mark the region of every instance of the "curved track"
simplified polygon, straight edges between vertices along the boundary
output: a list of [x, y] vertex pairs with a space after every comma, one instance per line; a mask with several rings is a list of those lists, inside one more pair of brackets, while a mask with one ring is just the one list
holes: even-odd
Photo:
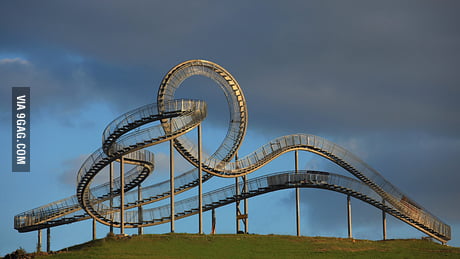
[[[111, 194], [107, 184], [91, 188], [91, 183], [97, 173], [112, 162], [117, 161], [123, 156], [126, 162], [136, 165], [125, 177], [124, 191], [128, 191], [142, 182], [153, 171], [154, 163], [153, 154], [143, 148], [173, 139], [176, 150], [191, 163], [198, 167], [198, 150], [184, 134], [200, 124], [206, 115], [206, 105], [203, 101], [187, 100], [175, 100], [174, 93], [184, 80], [197, 74], [208, 77], [215, 81], [224, 91], [230, 110], [229, 128], [226, 136], [219, 148], [212, 154], [203, 156], [201, 167], [206, 173], [203, 180], [207, 180], [213, 175], [221, 177], [236, 177], [251, 173], [265, 165], [282, 154], [295, 150], [303, 150], [315, 153], [328, 159], [342, 167], [361, 181], [354, 180], [343, 176], [316, 172], [304, 172], [300, 174], [286, 173], [261, 177], [251, 180], [249, 184], [266, 181], [263, 187], [251, 188], [249, 192], [241, 195], [231, 194], [228, 187], [211, 192], [220, 197], [215, 199], [209, 194], [205, 194], [203, 210], [221, 206], [237, 200], [276, 190], [294, 187], [311, 187], [329, 189], [345, 193], [367, 202], [387, 212], [442, 242], [450, 240], [450, 227], [409, 198], [384, 178], [375, 170], [345, 149], [321, 137], [305, 134], [297, 134], [277, 138], [248, 155], [235, 161], [231, 161], [242, 142], [246, 131], [247, 121], [247, 110], [244, 96], [237, 82], [230, 73], [215, 63], [202, 60], [192, 60], [181, 63], [169, 71], [161, 83], [158, 93], [158, 104], [150, 104], [124, 114], [110, 123], [103, 133], [102, 148], [96, 151], [84, 162], [77, 175], [77, 195], [20, 214], [15, 217], [15, 228], [21, 232], [74, 222], [91, 217], [104, 224], [116, 226], [120, 225], [120, 208], [111, 208], [107, 202], [120, 194], [121, 188], [119, 184]], [[134, 227], [155, 225], [171, 221], [165, 206], [151, 209], [144, 209], [140, 217], [137, 210], [125, 211], [125, 227]], [[132, 191], [127, 193], [124, 207], [128, 209], [141, 206], [170, 196], [169, 180], [142, 189], [143, 201], [137, 201]], [[175, 194], [197, 186], [197, 170], [192, 170], [175, 178]], [[184, 208], [176, 214], [176, 219], [196, 214], [198, 209], [191, 206], [192, 199], [176, 202], [176, 208]], [[324, 179], [322, 183], [311, 181], [312, 177]], [[146, 127], [156, 121], [160, 124]]]

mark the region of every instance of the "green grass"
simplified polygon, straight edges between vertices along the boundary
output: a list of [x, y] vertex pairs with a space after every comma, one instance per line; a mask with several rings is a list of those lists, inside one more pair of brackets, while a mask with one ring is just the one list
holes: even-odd
[[68, 252], [37, 258], [431, 258], [460, 258], [460, 248], [444, 246], [427, 240], [396, 240], [380, 241], [354, 240], [339, 238], [282, 236], [278, 235], [207, 235], [185, 234], [166, 234], [162, 235], [148, 235], [128, 237], [120, 239], [110, 238], [101, 239], [68, 248]]

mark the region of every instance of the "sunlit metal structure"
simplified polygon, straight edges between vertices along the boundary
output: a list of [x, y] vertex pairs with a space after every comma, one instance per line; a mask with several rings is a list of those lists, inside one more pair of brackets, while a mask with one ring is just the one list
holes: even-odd
[[[48, 229], [52, 227], [92, 218], [103, 224], [121, 228], [140, 228], [169, 222], [200, 213], [200, 233], [202, 232], [201, 217], [202, 212], [265, 193], [290, 188], [296, 188], [298, 205], [298, 188], [319, 188], [343, 193], [348, 196], [349, 234], [351, 238], [351, 215], [349, 197], [362, 200], [389, 214], [443, 243], [451, 239], [451, 230], [449, 226], [411, 199], [392, 184], [383, 178], [381, 174], [344, 148], [323, 138], [308, 134], [295, 134], [277, 138], [244, 157], [233, 160], [245, 136], [248, 119], [246, 102], [240, 86], [230, 73], [215, 63], [203, 60], [190, 60], [177, 65], [168, 72], [161, 83], [156, 104], [149, 104], [125, 113], [111, 122], [103, 132], [102, 147], [89, 156], [78, 171], [76, 195], [15, 215], [14, 227], [20, 232]], [[199, 129], [197, 146], [185, 134], [199, 126], [206, 116], [206, 105], [205, 101], [174, 99], [175, 92], [184, 80], [195, 75], [205, 76], [216, 82], [224, 92], [230, 109], [229, 127], [223, 142], [213, 154], [207, 154], [201, 151], [201, 134]], [[196, 197], [175, 201], [174, 195], [199, 186], [213, 176], [238, 179], [257, 170], [284, 153], [296, 151], [296, 170], [267, 175], [239, 182], [204, 194], [200, 191]], [[171, 179], [148, 186], [136, 189], [154, 170], [154, 154], [144, 148], [170, 140], [171, 154], [171, 167], [174, 168], [173, 147], [196, 168], [176, 175], [171, 168]], [[354, 178], [326, 172], [297, 170], [297, 152], [301, 150], [311, 152], [326, 158], [348, 171]], [[90, 186], [94, 178], [104, 167], [119, 162], [122, 169], [125, 162], [136, 166], [119, 177], [95, 187]], [[170, 204], [151, 208], [141, 207], [166, 198], [173, 200]], [[297, 205], [297, 234], [300, 235], [299, 221], [300, 213]], [[114, 207], [114, 199], [120, 196], [122, 203]], [[384, 225], [384, 238], [386, 238], [386, 229]], [[161, 122], [151, 126], [154, 121]], [[172, 223], [171, 232], [175, 231]]]

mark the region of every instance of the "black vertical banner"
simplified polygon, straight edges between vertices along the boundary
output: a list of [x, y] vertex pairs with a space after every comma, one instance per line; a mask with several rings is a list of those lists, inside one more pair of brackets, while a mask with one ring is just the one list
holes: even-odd
[[12, 90], [12, 172], [30, 172], [30, 87], [13, 87]]

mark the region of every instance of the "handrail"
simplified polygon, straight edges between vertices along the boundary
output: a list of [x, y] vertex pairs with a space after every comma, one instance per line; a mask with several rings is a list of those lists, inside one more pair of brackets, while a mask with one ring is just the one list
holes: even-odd
[[[380, 201], [373, 198], [368, 202], [382, 209], [388, 208], [389, 213], [435, 238], [443, 242], [451, 239], [450, 227], [418, 204], [389, 182], [376, 170], [342, 147], [321, 137], [307, 134], [295, 134], [277, 138], [237, 161], [231, 161], [245, 137], [248, 117], [245, 98], [239, 84], [231, 74], [220, 66], [212, 62], [203, 60], [190, 60], [177, 65], [166, 74], [160, 85], [156, 104], [148, 104], [121, 115], [108, 124], [102, 135], [102, 146], [86, 159], [77, 174], [77, 195], [16, 215], [14, 227], [20, 231], [44, 227], [49, 223], [59, 224], [60, 220], [71, 222], [67, 214], [79, 220], [89, 216], [104, 224], [119, 225], [119, 209], [108, 206], [106, 201], [121, 193], [121, 186], [117, 186], [111, 195], [107, 184], [92, 188], [91, 184], [96, 174], [109, 164], [123, 157], [126, 162], [137, 166], [125, 175], [126, 208], [141, 206], [168, 197], [171, 193], [168, 187], [169, 180], [142, 189], [142, 196], [147, 197], [140, 201], [136, 200], [131, 189], [138, 185], [150, 175], [154, 167], [154, 155], [144, 148], [167, 141], [172, 140], [177, 151], [194, 166], [198, 167], [198, 148], [184, 135], [200, 124], [206, 116], [206, 102], [198, 100], [176, 100], [174, 94], [184, 80], [192, 76], [199, 75], [210, 78], [218, 84], [226, 96], [230, 110], [229, 128], [223, 141], [214, 153], [203, 156], [202, 168], [205, 172], [204, 181], [214, 176], [230, 178], [245, 175], [257, 170], [284, 153], [297, 150], [303, 150], [323, 156], [340, 166], [358, 179], [362, 189], [367, 188], [377, 195]], [[143, 221], [139, 222], [136, 210], [125, 212], [126, 227], [136, 227], [156, 224], [158, 214], [165, 215], [160, 209], [144, 210]], [[196, 187], [198, 175], [195, 169], [175, 177], [175, 194]], [[343, 184], [335, 184], [340, 192], [344, 188]], [[287, 174], [279, 177], [298, 178]], [[86, 214], [78, 214], [79, 209], [83, 209]], [[151, 126], [150, 124], [156, 121], [161, 123]], [[266, 176], [266, 179], [272, 179], [276, 176]], [[352, 182], [341, 177], [341, 181]], [[381, 205], [381, 200], [385, 200], [385, 206]], [[269, 186], [264, 188], [268, 190], [274, 189]], [[178, 203], [178, 207], [185, 205]]]

